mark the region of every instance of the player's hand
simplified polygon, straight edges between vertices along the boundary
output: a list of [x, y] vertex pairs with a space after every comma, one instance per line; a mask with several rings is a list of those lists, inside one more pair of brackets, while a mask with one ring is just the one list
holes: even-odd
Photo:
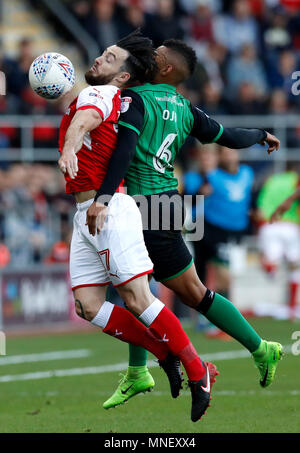
[[60, 170], [65, 174], [67, 171], [71, 179], [75, 179], [77, 175], [78, 171], [78, 159], [76, 153], [73, 151], [69, 151], [67, 152], [63, 152], [58, 162]]
[[269, 222], [272, 223], [276, 221], [280, 220], [280, 219], [284, 213], [290, 209], [292, 202], [292, 200], [286, 200], [281, 204], [279, 205], [272, 215]]
[[266, 144], [268, 144], [268, 151], [267, 149], [268, 154], [270, 154], [275, 150], [279, 150], [280, 146], [280, 141], [273, 135], [267, 132], [267, 137], [258, 144], [261, 144], [263, 146]]
[[107, 206], [99, 202], [94, 201], [89, 208], [87, 212], [86, 219], [86, 225], [88, 225], [89, 233], [94, 236], [95, 236], [97, 230], [97, 234], [99, 234], [103, 226], [107, 213]]

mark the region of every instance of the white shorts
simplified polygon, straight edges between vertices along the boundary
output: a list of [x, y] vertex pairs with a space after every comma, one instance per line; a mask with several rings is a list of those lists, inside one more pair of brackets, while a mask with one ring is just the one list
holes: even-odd
[[298, 225], [290, 222], [274, 222], [276, 223], [263, 225], [259, 232], [259, 247], [266, 260], [273, 264], [279, 264], [282, 259], [286, 259], [290, 263], [300, 263], [300, 231]]
[[115, 193], [108, 205], [108, 213], [103, 227], [100, 233], [93, 236], [89, 233], [86, 223], [86, 213], [89, 207], [93, 203], [93, 199], [77, 204], [77, 211], [74, 217], [70, 256], [70, 270], [72, 289], [88, 286], [102, 286], [111, 283], [116, 287], [122, 285], [139, 276], [153, 272], [153, 264], [149, 257], [144, 241], [143, 235], [141, 214], [133, 198], [125, 194]]

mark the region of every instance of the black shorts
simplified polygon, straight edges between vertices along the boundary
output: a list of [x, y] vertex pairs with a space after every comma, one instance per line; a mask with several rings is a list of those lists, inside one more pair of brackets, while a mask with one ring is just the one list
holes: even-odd
[[183, 273], [192, 265], [193, 259], [184, 241], [180, 232], [172, 231], [144, 231], [144, 239], [150, 258], [154, 265], [154, 270], [153, 275], [156, 280], [162, 282], [175, 277]]
[[[177, 191], [169, 191], [161, 194], [157, 194], [156, 197], [164, 195], [171, 197], [174, 195], [178, 196], [177, 201], [176, 200], [170, 204], [170, 210], [167, 212], [161, 209], [159, 211], [155, 229], [151, 229], [151, 225], [150, 221], [154, 216], [153, 210], [151, 206], [150, 198], [156, 195], [147, 196], [148, 202], [147, 216], [144, 216], [142, 210], [144, 240], [150, 257], [154, 265], [153, 277], [158, 281], [165, 281], [180, 275], [192, 265], [193, 259], [183, 239], [181, 232], [184, 221], [184, 205], [178, 200], [181, 198]], [[139, 197], [134, 197], [141, 210], [138, 200]], [[166, 228], [166, 223], [170, 224]], [[148, 217], [146, 222], [145, 217]]]

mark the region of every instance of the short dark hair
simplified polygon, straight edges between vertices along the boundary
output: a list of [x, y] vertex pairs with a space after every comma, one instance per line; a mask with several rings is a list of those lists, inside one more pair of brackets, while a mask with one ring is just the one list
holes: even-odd
[[196, 67], [197, 61], [197, 57], [195, 52], [194, 49], [181, 40], [173, 39], [169, 39], [164, 41], [162, 45], [172, 50], [177, 53], [183, 57], [185, 61], [190, 75], [194, 73]]
[[155, 58], [156, 52], [153, 46], [153, 42], [148, 38], [143, 36], [139, 28], [127, 36], [119, 40], [116, 44], [119, 47], [129, 52], [129, 55], [124, 64], [125, 69], [129, 72], [131, 76], [130, 81], [133, 82], [138, 81], [142, 83], [149, 82], [155, 77], [158, 67]]

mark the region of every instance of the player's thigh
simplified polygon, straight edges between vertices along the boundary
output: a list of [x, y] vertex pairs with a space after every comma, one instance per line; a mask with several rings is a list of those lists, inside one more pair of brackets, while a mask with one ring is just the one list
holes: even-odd
[[165, 281], [175, 277], [184, 272], [193, 264], [193, 258], [184, 241], [180, 231], [172, 230], [144, 230], [144, 236], [145, 242], [150, 258], [154, 265], [154, 278], [158, 281], [163, 283]]
[[207, 242], [205, 236], [201, 241], [196, 241], [193, 243], [194, 251], [194, 260], [197, 273], [201, 281], [205, 283], [207, 276], [207, 266], [210, 261], [214, 255], [214, 247], [211, 247], [211, 244]]
[[74, 296], [76, 313], [81, 317], [86, 320], [90, 321], [96, 316], [106, 299], [107, 285], [103, 286], [83, 286], [78, 288], [73, 291]]
[[110, 280], [106, 270], [99, 256], [99, 251], [98, 246], [95, 242], [94, 237], [89, 234], [87, 225], [85, 225], [86, 220], [86, 209], [84, 207], [87, 202], [84, 202], [81, 210], [76, 213], [75, 218], [71, 244], [70, 257], [70, 271], [72, 290], [82, 286], [100, 285], [99, 286], [110, 284]]
[[[111, 282], [117, 288], [126, 284], [139, 277], [153, 272], [153, 264], [149, 257], [149, 255], [145, 245], [142, 228], [142, 221], [140, 212], [132, 198], [123, 194], [116, 194], [113, 198], [109, 217], [107, 222], [105, 234], [107, 247], [106, 260], [105, 264], [108, 271]], [[102, 261], [105, 256], [101, 256]]]
[[116, 288], [120, 296], [124, 301], [127, 306], [131, 311], [137, 315], [139, 315], [143, 313], [155, 299], [155, 296], [151, 292], [149, 287], [149, 283], [147, 275], [145, 275], [136, 278], [125, 284], [121, 285]]

